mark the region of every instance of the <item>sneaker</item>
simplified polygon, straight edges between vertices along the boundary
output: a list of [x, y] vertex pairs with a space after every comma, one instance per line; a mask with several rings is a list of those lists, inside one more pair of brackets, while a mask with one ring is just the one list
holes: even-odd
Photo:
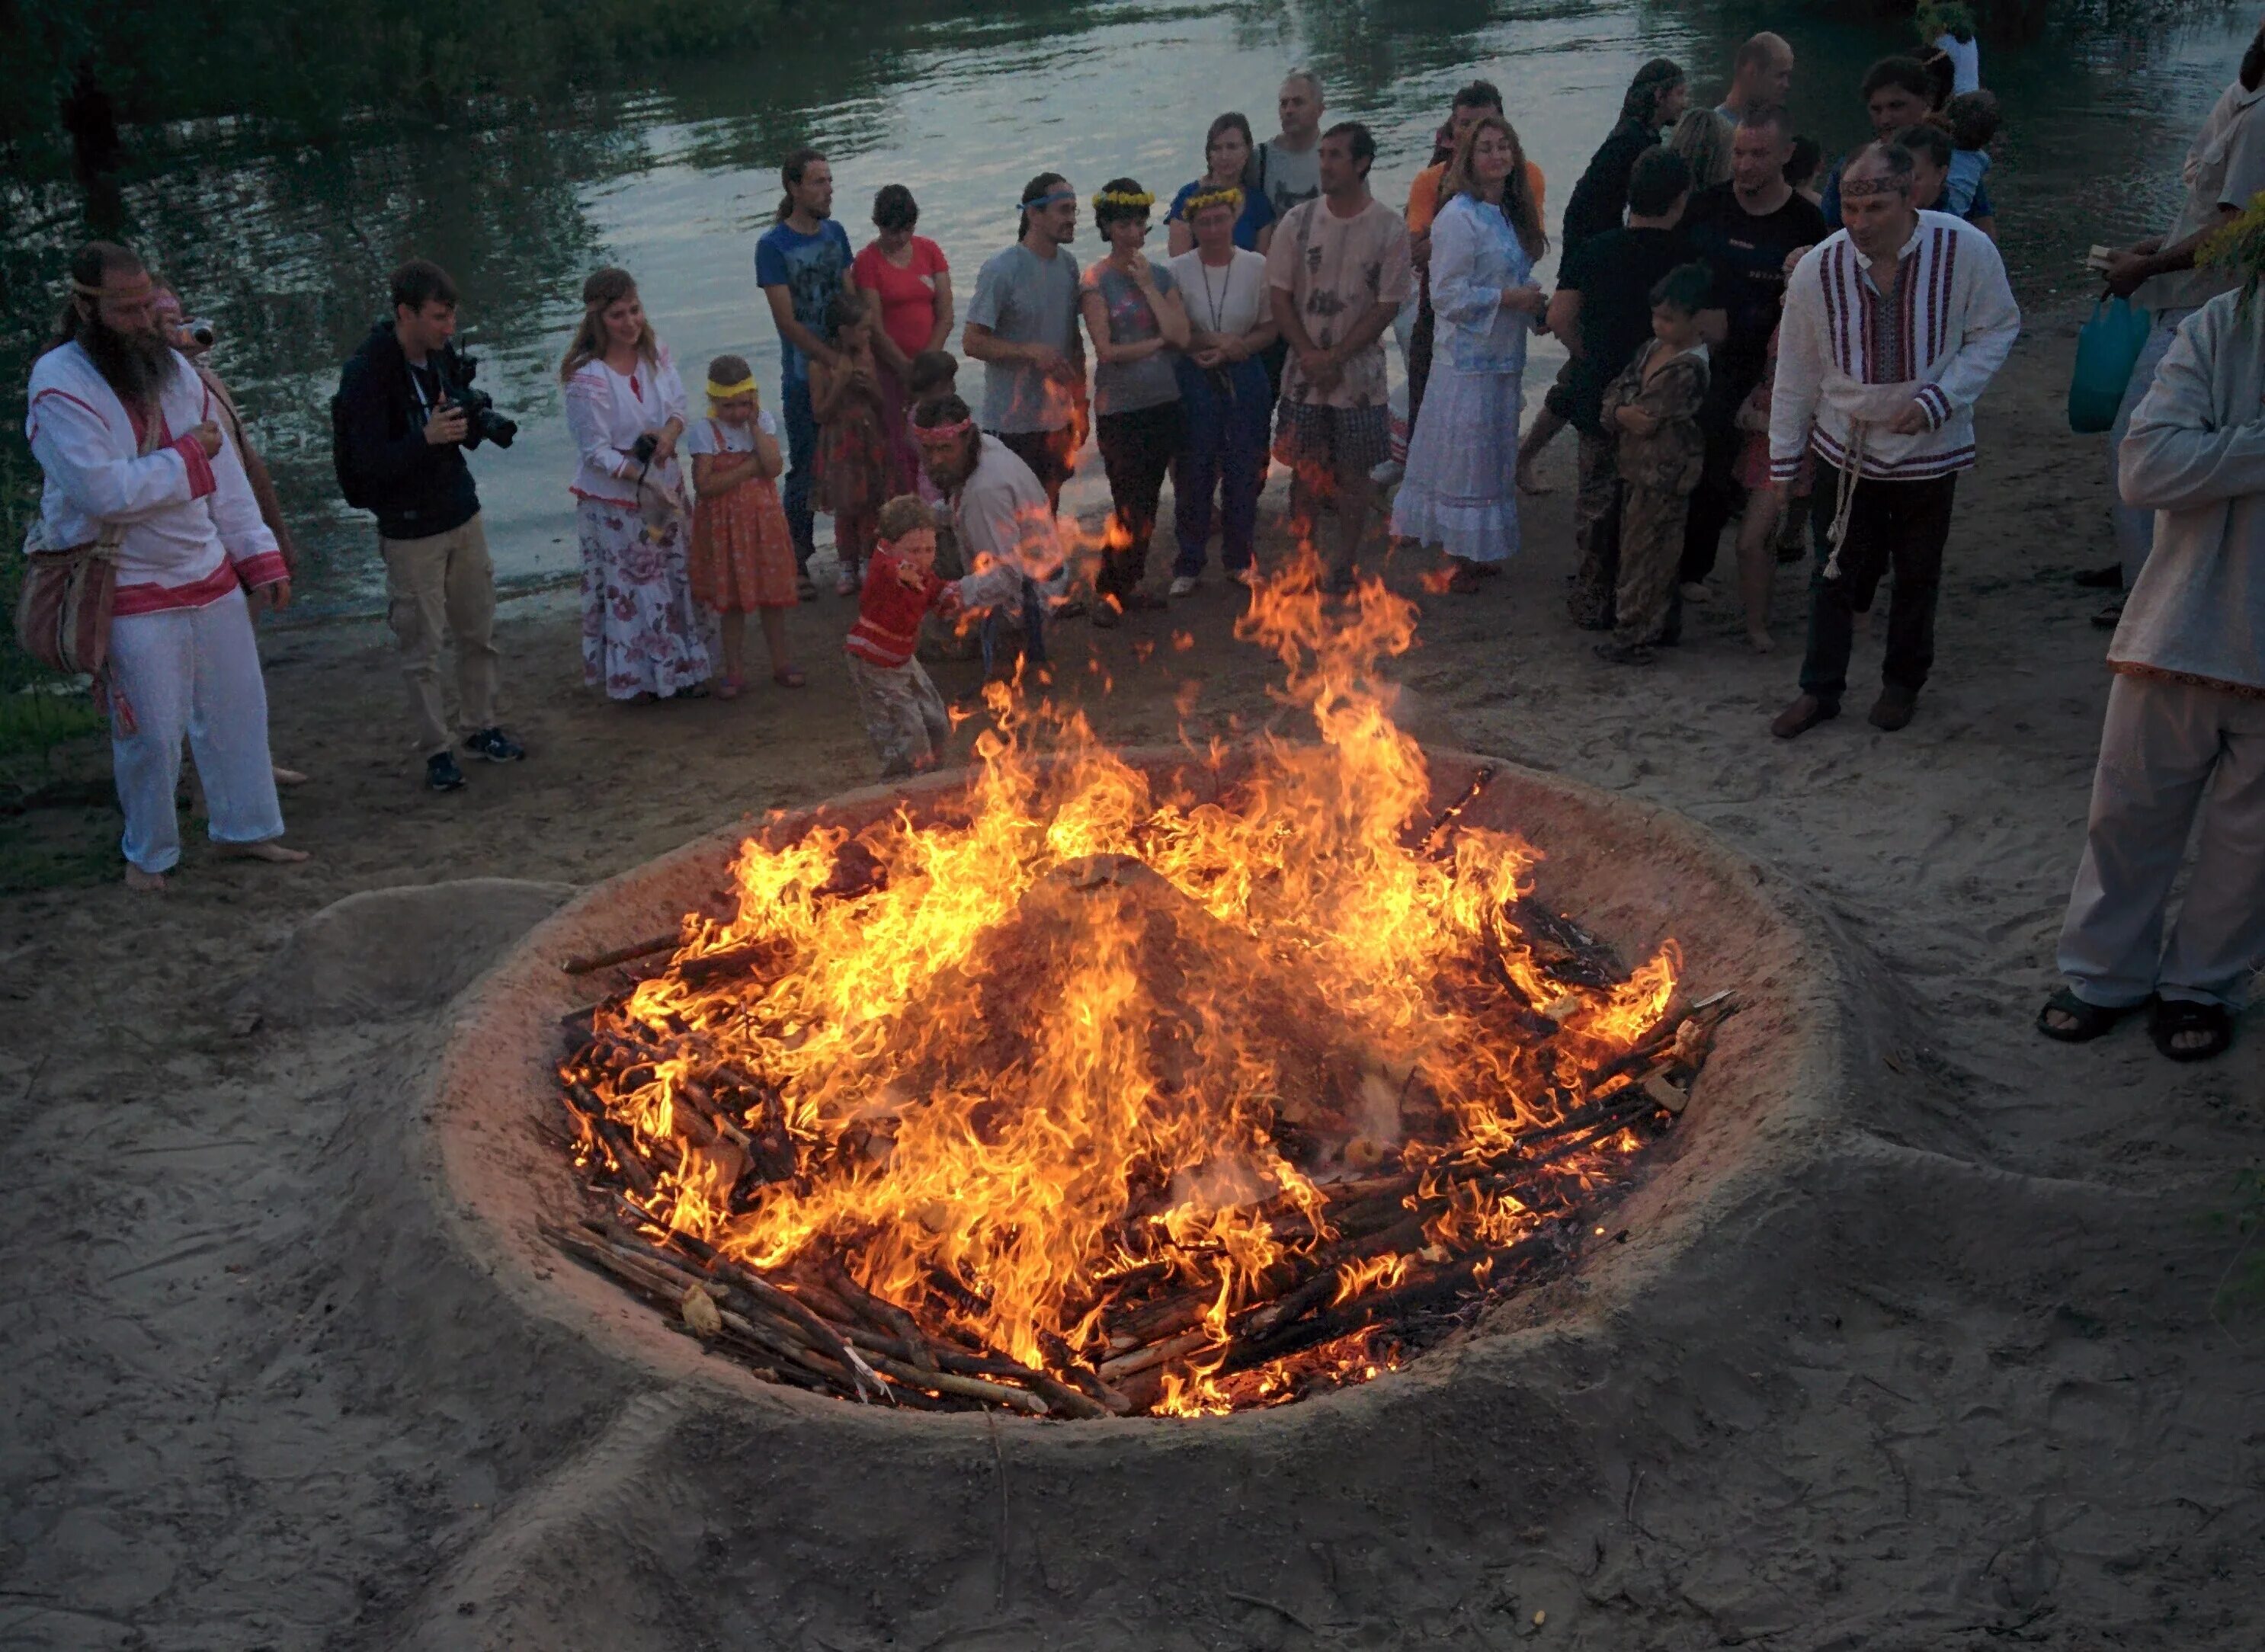
[[1711, 600], [1710, 593], [1704, 584], [1696, 581], [1683, 583], [1679, 588], [1681, 596], [1686, 602], [1703, 606]]
[[1373, 467], [1370, 474], [1372, 483], [1378, 487], [1388, 487], [1397, 484], [1405, 477], [1405, 464], [1396, 461], [1388, 460]]
[[837, 595], [847, 598], [857, 596], [862, 589], [861, 582], [854, 569], [845, 566], [837, 579], [835, 588]]
[[1090, 611], [1091, 622], [1098, 629], [1115, 629], [1121, 623], [1123, 610], [1116, 597], [1104, 595], [1096, 599]]
[[1198, 587], [1199, 581], [1195, 575], [1178, 575], [1172, 579], [1169, 587], [1169, 595], [1173, 599], [1183, 598], [1193, 593]]
[[428, 756], [426, 768], [426, 785], [435, 792], [451, 792], [462, 789], [466, 783], [465, 777], [451, 753], [444, 751]]
[[798, 601], [813, 601], [819, 595], [819, 588], [814, 579], [805, 571], [798, 571], [796, 579], [796, 590]]
[[464, 748], [481, 759], [492, 762], [509, 762], [520, 761], [525, 756], [524, 747], [498, 727], [488, 727], [468, 737], [463, 743]]

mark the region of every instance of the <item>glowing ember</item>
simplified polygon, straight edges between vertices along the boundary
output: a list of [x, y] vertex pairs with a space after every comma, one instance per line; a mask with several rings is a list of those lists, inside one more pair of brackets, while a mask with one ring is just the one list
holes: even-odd
[[1414, 608], [1373, 583], [1326, 612], [1310, 557], [1256, 592], [1236, 634], [1277, 651], [1321, 743], [1213, 752], [1170, 794], [1100, 746], [1081, 717], [995, 689], [971, 787], [923, 823], [901, 811], [852, 837], [836, 827], [739, 855], [731, 917], [688, 917], [669, 968], [598, 1011], [563, 1070], [584, 1166], [599, 1183], [636, 1194], [562, 1243], [680, 1310], [691, 1329], [790, 1382], [923, 1406], [1002, 1404], [1044, 1415], [1192, 1414], [1276, 1403], [1380, 1372], [1468, 1316], [1469, 1304], [1561, 1255], [1636, 1149], [1670, 1122], [1722, 1006], [1678, 1025], [1673, 944], [1632, 972], [1531, 898], [1534, 850], [1431, 809], [1424, 755], [1389, 720], [1372, 669], [1412, 643]]

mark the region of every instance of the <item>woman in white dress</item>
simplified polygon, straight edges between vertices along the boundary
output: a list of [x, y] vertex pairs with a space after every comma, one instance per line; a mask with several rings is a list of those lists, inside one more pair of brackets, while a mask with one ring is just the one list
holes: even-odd
[[608, 267], [594, 273], [583, 287], [584, 318], [562, 364], [566, 417], [582, 461], [572, 488], [577, 499], [582, 563], [584, 680], [618, 701], [701, 695], [712, 669], [706, 623], [692, 600], [688, 571], [688, 506], [676, 448], [686, 425], [687, 396], [673, 361], [645, 317], [634, 281], [625, 271]]
[[1445, 549], [1452, 564], [1449, 589], [1468, 593], [1518, 549], [1516, 471], [1526, 343], [1546, 301], [1532, 273], [1547, 244], [1526, 181], [1523, 149], [1513, 129], [1500, 115], [1488, 114], [1464, 133], [1442, 182], [1451, 198], [1431, 227], [1431, 283], [1438, 330], [1433, 367], [1393, 513], [1394, 535]]

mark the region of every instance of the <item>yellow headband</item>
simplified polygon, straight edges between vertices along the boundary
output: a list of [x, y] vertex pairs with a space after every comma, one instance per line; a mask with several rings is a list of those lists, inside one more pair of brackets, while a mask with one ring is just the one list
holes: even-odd
[[1230, 186], [1199, 193], [1189, 197], [1181, 208], [1183, 220], [1191, 222], [1198, 213], [1211, 207], [1224, 205], [1234, 207], [1239, 213], [1244, 199], [1243, 193], [1239, 186]]
[[1153, 207], [1156, 197], [1147, 192], [1103, 191], [1091, 198], [1091, 204], [1096, 209], [1114, 208], [1127, 210], [1146, 210]]
[[711, 378], [706, 382], [706, 393], [711, 401], [726, 401], [754, 393], [757, 388], [755, 378], [751, 375], [731, 384], [720, 383]]

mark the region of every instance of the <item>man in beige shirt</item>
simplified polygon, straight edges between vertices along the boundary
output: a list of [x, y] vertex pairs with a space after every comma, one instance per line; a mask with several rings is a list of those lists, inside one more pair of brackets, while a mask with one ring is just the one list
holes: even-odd
[[1409, 237], [1401, 216], [1372, 197], [1367, 180], [1376, 146], [1364, 125], [1345, 121], [1325, 132], [1318, 147], [1322, 196], [1293, 207], [1278, 227], [1266, 260], [1271, 305], [1289, 355], [1282, 382], [1277, 453], [1293, 467], [1289, 530], [1302, 543], [1312, 543], [1321, 502], [1335, 499], [1340, 524], [1337, 550], [1329, 560], [1328, 589], [1339, 593], [1351, 590], [1375, 488], [1370, 473], [1389, 456], [1387, 384], [1381, 337], [1414, 286]]

